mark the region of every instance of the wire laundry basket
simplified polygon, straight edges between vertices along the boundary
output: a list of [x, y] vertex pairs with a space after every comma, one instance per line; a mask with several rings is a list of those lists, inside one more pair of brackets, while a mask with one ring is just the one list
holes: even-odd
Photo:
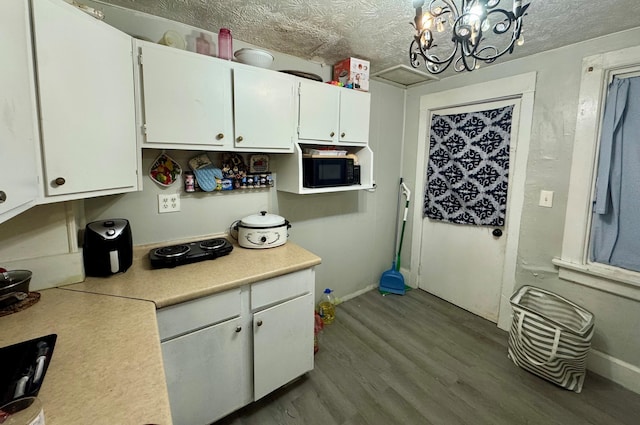
[[594, 330], [594, 317], [592, 313], [564, 298], [552, 292], [530, 286], [524, 286], [511, 296], [511, 305], [513, 309], [513, 318], [509, 336], [508, 355], [516, 365], [555, 384], [578, 393], [581, 392], [586, 373], [586, 360]]

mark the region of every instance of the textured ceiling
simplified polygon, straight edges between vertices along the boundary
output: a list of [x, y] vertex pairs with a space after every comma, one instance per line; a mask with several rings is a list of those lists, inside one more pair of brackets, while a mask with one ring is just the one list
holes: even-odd
[[[214, 32], [223, 27], [231, 28], [234, 38], [271, 50], [289, 54], [301, 58], [331, 65], [344, 58], [353, 56], [371, 61], [372, 73], [399, 64], [409, 65], [408, 50], [413, 34], [412, 22], [415, 10], [412, 6], [412, 0], [156, 0], [101, 0], [110, 3], [159, 16]], [[513, 55], [501, 57], [498, 61], [505, 61], [631, 28], [640, 27], [640, 0], [530, 0], [531, 5], [524, 21], [525, 44], [517, 48]], [[501, 7], [511, 10], [512, 0], [501, 0]]]

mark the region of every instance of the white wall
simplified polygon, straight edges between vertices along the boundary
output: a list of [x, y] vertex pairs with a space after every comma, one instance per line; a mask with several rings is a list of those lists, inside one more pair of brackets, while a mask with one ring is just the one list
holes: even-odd
[[[635, 367], [640, 366], [640, 306], [637, 302], [558, 279], [558, 270], [551, 263], [552, 258], [560, 255], [561, 251], [571, 162], [583, 57], [635, 45], [640, 38], [640, 28], [524, 58], [485, 66], [479, 70], [409, 89], [407, 97], [406, 131], [403, 173], [413, 187], [416, 173], [416, 162], [414, 156], [418, 145], [418, 118], [420, 97], [428, 94], [533, 71], [537, 71], [537, 80], [532, 133], [527, 172], [524, 207], [521, 224], [516, 277], [518, 287], [527, 284], [549, 289], [570, 299], [592, 311], [596, 318], [596, 331], [593, 341], [593, 348]], [[537, 206], [540, 190], [554, 190], [554, 208], [544, 208]], [[425, 188], [415, 188], [417, 200], [422, 196]], [[406, 251], [402, 261], [410, 262], [410, 253]]]

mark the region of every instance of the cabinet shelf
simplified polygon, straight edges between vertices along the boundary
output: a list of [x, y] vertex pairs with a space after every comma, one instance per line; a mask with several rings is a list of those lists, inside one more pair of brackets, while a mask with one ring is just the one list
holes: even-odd
[[311, 194], [367, 190], [374, 188], [373, 169], [373, 151], [367, 146], [349, 146], [341, 145], [340, 149], [345, 149], [351, 154], [355, 154], [361, 167], [361, 184], [345, 186], [338, 186], [322, 188], [309, 188], [303, 186], [303, 168], [302, 163], [303, 153], [305, 148], [313, 148], [320, 144], [311, 144], [296, 143], [294, 146], [294, 153], [290, 155], [278, 155], [276, 167], [278, 171], [278, 181], [276, 187], [278, 191], [282, 191], [299, 194]]

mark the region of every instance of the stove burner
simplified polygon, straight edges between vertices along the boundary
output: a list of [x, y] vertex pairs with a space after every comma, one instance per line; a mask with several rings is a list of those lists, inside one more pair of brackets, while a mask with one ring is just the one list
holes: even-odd
[[229, 254], [233, 250], [233, 246], [226, 238], [215, 238], [205, 240], [150, 249], [149, 256], [152, 268], [172, 268], [178, 266], [216, 258]]
[[154, 251], [157, 256], [166, 258], [179, 257], [184, 255], [188, 253], [191, 249], [188, 245], [174, 245], [172, 246], [168, 246], [159, 248]]
[[224, 246], [225, 243], [229, 243], [225, 240], [227, 239], [219, 238], [217, 238], [213, 239], [207, 240], [200, 242], [200, 248], [207, 250], [214, 250]]

